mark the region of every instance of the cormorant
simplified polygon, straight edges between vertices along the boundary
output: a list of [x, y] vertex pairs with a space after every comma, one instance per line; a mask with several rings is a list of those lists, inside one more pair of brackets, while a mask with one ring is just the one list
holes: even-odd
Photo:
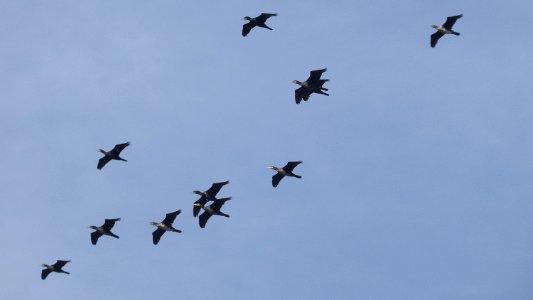
[[53, 272], [61, 273], [70, 274], [70, 273], [63, 270], [62, 269], [66, 264], [70, 262], [70, 260], [57, 260], [56, 264], [51, 265], [43, 264], [42, 267], [44, 268], [41, 273], [41, 280], [45, 280], [50, 273]]
[[105, 219], [105, 221], [103, 225], [99, 227], [92, 225], [89, 228], [96, 230], [91, 234], [91, 244], [96, 245], [99, 238], [103, 235], [111, 236], [118, 239], [120, 237], [111, 232], [111, 230], [115, 224], [116, 221], [121, 221], [120, 217], [115, 219]]
[[101, 149], [98, 149], [99, 151], [105, 155], [105, 156], [100, 159], [97, 166], [97, 169], [101, 170], [110, 160], [118, 160], [127, 161], [119, 156], [122, 150], [123, 150], [128, 146], [131, 144], [128, 141], [127, 143], [119, 144], [115, 145], [115, 146], [112, 150], [107, 152]]
[[201, 203], [197, 203], [193, 204], [196, 208], [197, 207], [204, 209], [204, 211], [199, 217], [199, 224], [201, 228], [205, 228], [205, 226], [207, 222], [212, 215], [216, 215], [223, 216], [229, 218], [230, 216], [220, 211], [221, 207], [223, 206], [225, 202], [231, 199], [232, 198], [227, 198], [225, 199], [220, 199], [214, 200], [214, 202], [210, 205], [209, 206], [205, 206]]
[[153, 237], [153, 241], [154, 245], [157, 245], [162, 235], [167, 231], [169, 231], [181, 233], [182, 231], [174, 228], [172, 225], [177, 216], [181, 213], [181, 209], [174, 212], [168, 213], [163, 221], [159, 223], [155, 222], [150, 222], [150, 225], [154, 225], [158, 228], [152, 233]]
[[273, 187], [277, 187], [277, 186], [283, 177], [287, 176], [291, 177], [302, 178], [301, 176], [297, 175], [292, 172], [295, 167], [301, 163], [303, 162], [301, 161], [297, 161], [293, 162], [289, 162], [282, 168], [280, 168], [273, 166], [266, 167], [274, 170], [278, 173], [272, 177], [272, 185]]
[[[223, 186], [229, 183], [229, 181], [224, 181], [226, 182], [221, 182], [213, 183], [211, 187], [207, 190], [204, 192], [196, 191], [198, 190], [193, 191], [194, 194], [198, 194], [202, 197], [193, 203], [196, 204], [206, 205], [208, 201], [214, 200], [218, 199], [216, 197], [217, 194]], [[194, 206], [193, 209], [193, 216], [196, 217], [202, 208], [199, 206]], [[228, 198], [223, 198], [219, 200], [228, 200], [232, 198], [230, 197]]]
[[456, 32], [452, 30], [453, 25], [455, 24], [457, 20], [463, 16], [462, 13], [461, 15], [453, 16], [448, 17], [446, 21], [442, 26], [432, 25], [433, 29], [434, 27], [438, 31], [431, 35], [431, 46], [433, 49], [436, 45], [439, 39], [446, 34], [453, 34], [458, 36], [461, 34], [458, 32]]
[[320, 70], [315, 70], [310, 72], [310, 76], [306, 81], [302, 82], [295, 80], [292, 82], [302, 86], [295, 90], [295, 96], [296, 104], [300, 104], [301, 100], [307, 101], [312, 93], [316, 93], [328, 96], [330, 95], [324, 92], [329, 90], [322, 87], [325, 82], [329, 81], [329, 79], [320, 79], [321, 75], [328, 69], [322, 69]]
[[268, 20], [267, 19], [273, 16], [277, 16], [277, 14], [276, 13], [272, 14], [268, 13], [262, 13], [262, 14], [255, 18], [251, 18], [247, 16], [242, 19], [245, 20], [249, 21], [249, 22], [243, 25], [242, 34], [243, 38], [244, 37], [256, 26], [266, 28], [270, 30], [274, 30], [273, 29], [269, 27], [264, 23]]

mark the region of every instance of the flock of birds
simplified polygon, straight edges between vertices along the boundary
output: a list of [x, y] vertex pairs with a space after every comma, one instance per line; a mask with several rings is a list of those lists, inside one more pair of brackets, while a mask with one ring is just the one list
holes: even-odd
[[[219, 192], [230, 181], [213, 183], [209, 189], [203, 192], [196, 190], [192, 192], [201, 197], [193, 203], [193, 216], [198, 218], [200, 227], [205, 228], [207, 221], [214, 215], [221, 216], [229, 218], [229, 215], [221, 211], [222, 206], [232, 197], [218, 198], [216, 197]], [[330, 79], [321, 79], [322, 74], [328, 69], [312, 70], [310, 75], [306, 81], [302, 82], [295, 80], [292, 82], [301, 86], [295, 90], [295, 98], [296, 104], [300, 104], [302, 100], [307, 101], [313, 93], [329, 96], [330, 95], [324, 92], [329, 90], [322, 86]], [[157, 228], [152, 234], [153, 245], [157, 245], [165, 232], [174, 232], [181, 233], [182, 231], [173, 227], [173, 224], [177, 216], [181, 213], [181, 209], [173, 212], [167, 213], [164, 219], [160, 222], [151, 222], [149, 223]], [[432, 25], [437, 31], [430, 36], [430, 45], [433, 49], [437, 44], [440, 38], [447, 34], [456, 35], [461, 35], [452, 29], [457, 20], [463, 15], [449, 16], [443, 25]], [[121, 220], [119, 217], [114, 219], [105, 219], [104, 224], [100, 226], [93, 226], [88, 227], [95, 231], [90, 234], [91, 244], [96, 245], [100, 237], [105, 236], [109, 236], [117, 239], [120, 237], [111, 231], [117, 221]], [[289, 162], [283, 167], [269, 166], [268, 168], [277, 172], [272, 178], [272, 187], [277, 187], [281, 180], [285, 177], [289, 177], [302, 178], [302, 176], [294, 174], [293, 171], [302, 161]], [[108, 163], [112, 160], [127, 161], [120, 156], [121, 152], [131, 144], [127, 142], [115, 145], [113, 149], [109, 151], [98, 149], [104, 156], [100, 158], [97, 165], [97, 169], [101, 170]], [[249, 22], [243, 25], [242, 34], [243, 37], [247, 36], [254, 27], [259, 27], [274, 30], [265, 24], [269, 18], [278, 15], [274, 13], [264, 13], [254, 18], [246, 16], [242, 19]], [[71, 260], [58, 260], [52, 265], [42, 264], [43, 269], [41, 273], [41, 279], [46, 279], [51, 272], [70, 274], [62, 269]], [[202, 214], [199, 213], [203, 210]]]

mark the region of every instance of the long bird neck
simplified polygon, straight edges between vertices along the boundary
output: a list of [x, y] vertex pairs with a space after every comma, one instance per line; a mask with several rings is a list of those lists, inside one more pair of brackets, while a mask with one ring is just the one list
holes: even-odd
[[92, 225], [88, 227], [95, 230], [99, 229], [97, 228], [99, 227]]
[[193, 191], [193, 193], [201, 196], [207, 196], [205, 195], [207, 194], [200, 191], [197, 190]]
[[102, 149], [99, 149], [97, 150], [105, 155], [107, 155], [107, 152], [106, 151]]

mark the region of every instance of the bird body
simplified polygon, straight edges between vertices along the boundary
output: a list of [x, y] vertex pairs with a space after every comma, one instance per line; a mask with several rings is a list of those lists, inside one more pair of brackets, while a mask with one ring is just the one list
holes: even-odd
[[292, 172], [296, 166], [303, 162], [301, 161], [296, 161], [292, 162], [288, 162], [283, 168], [279, 168], [275, 166], [269, 166], [268, 168], [276, 171], [277, 172], [272, 178], [272, 186], [276, 188], [279, 183], [285, 176], [298, 178], [302, 178], [302, 176], [298, 175], [297, 175]]
[[461, 33], [455, 31], [452, 29], [457, 20], [461, 18], [464, 15], [460, 14], [462, 15], [452, 16], [447, 18], [446, 22], [442, 25], [440, 26], [436, 25], [432, 25], [433, 28], [437, 30], [437, 32], [436, 32], [431, 35], [430, 42], [431, 47], [434, 48], [440, 38], [447, 34], [451, 34], [459, 36], [460, 34]]
[[249, 21], [249, 22], [243, 25], [242, 34], [243, 37], [247, 36], [247, 35], [253, 28], [257, 26], [258, 27], [267, 28], [265, 29], [274, 30], [264, 23], [268, 20], [267, 19], [273, 16], [277, 16], [276, 12], [272, 14], [270, 13], [263, 13], [257, 17], [253, 18], [247, 16], [242, 19], [245, 20]]
[[101, 170], [108, 162], [112, 160], [115, 160], [128, 161], [120, 157], [120, 153], [127, 147], [131, 144], [128, 141], [127, 143], [119, 144], [115, 145], [115, 146], [111, 151], [107, 151], [100, 149], [97, 150], [105, 155], [98, 161], [97, 169]]
[[293, 83], [300, 85], [300, 88], [295, 90], [295, 98], [296, 104], [300, 104], [301, 100], [307, 101], [312, 93], [316, 93], [328, 96], [330, 95], [324, 92], [329, 90], [323, 87], [323, 85], [330, 80], [328, 79], [321, 79], [322, 74], [328, 70], [326, 69], [321, 69], [319, 70], [315, 70], [310, 72], [310, 76], [306, 81], [302, 82], [293, 79]]
[[48, 275], [52, 272], [70, 274], [70, 273], [63, 270], [62, 269], [66, 264], [70, 262], [70, 260], [57, 260], [55, 264], [51, 265], [43, 264], [42, 267], [44, 268], [41, 273], [41, 279], [44, 280], [46, 279]]
[[177, 210], [177, 211], [166, 214], [166, 215], [165, 219], [161, 222], [150, 222], [150, 225], [154, 225], [158, 228], [152, 233], [153, 237], [153, 245], [157, 245], [161, 237], [164, 233], [168, 231], [181, 233], [182, 231], [175, 228], [172, 225], [177, 216], [181, 213], [181, 210]]

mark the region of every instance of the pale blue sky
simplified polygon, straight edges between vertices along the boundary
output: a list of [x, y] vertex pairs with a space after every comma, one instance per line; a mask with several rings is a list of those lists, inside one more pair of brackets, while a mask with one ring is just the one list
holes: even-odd
[[[533, 252], [533, 87], [533, 39], [530, 31], [533, 2], [529, 1], [396, 1], [133, 1], [129, 0], [53, 1], [0, 1], [0, 164], [0, 233], [1, 299], [329, 299], [410, 300], [533, 299]], [[193, 189], [206, 190], [213, 181], [231, 180], [218, 195], [234, 197], [223, 209], [231, 218], [212, 218], [203, 230], [192, 216]], [[330, 97], [313, 95], [309, 101], [296, 106], [293, 79], [306, 80], [310, 70], [328, 67]], [[175, 221], [182, 234], [165, 234], [158, 246], [152, 245], [150, 221], [160, 221], [166, 213], [182, 208], [183, 212]], [[454, 27], [462, 36], [445, 36], [434, 50], [429, 47], [430, 26], [462, 12], [464, 16]], [[112, 161], [101, 172], [96, 169], [99, 148], [108, 149], [127, 140], [132, 145], [122, 152], [128, 163]], [[296, 170], [303, 179], [286, 178], [273, 190], [269, 165], [283, 166], [288, 160], [304, 160]], [[114, 230], [120, 240], [103, 237], [96, 247], [91, 245], [88, 226], [121, 216]], [[254, 17], [263, 12], [279, 13], [267, 23], [275, 30], [254, 29], [245, 39], [240, 35], [244, 15]], [[40, 264], [72, 259], [65, 268], [72, 275], [52, 274], [45, 282], [40, 279]]]

